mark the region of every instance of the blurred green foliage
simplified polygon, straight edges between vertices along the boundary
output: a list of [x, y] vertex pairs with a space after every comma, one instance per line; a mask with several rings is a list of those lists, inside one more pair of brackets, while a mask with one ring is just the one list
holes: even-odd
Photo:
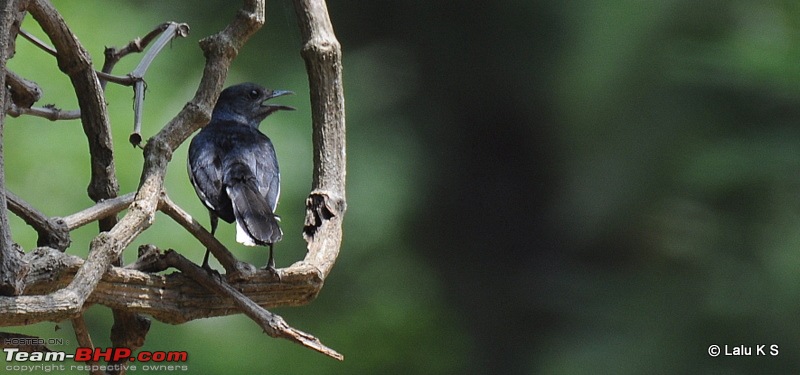
[[[509, 1], [460, 3], [451, 8], [431, 2], [401, 0], [389, 2], [330, 2], [331, 18], [343, 47], [348, 133], [348, 207], [342, 253], [320, 296], [309, 306], [277, 309], [293, 326], [313, 333], [347, 357], [341, 364], [287, 342], [266, 338], [254, 324], [242, 316], [208, 319], [173, 327], [155, 321], [143, 350], [188, 350], [193, 373], [434, 374], [598, 374], [685, 373], [715, 374], [794, 373], [800, 369], [800, 325], [795, 323], [800, 306], [800, 203], [798, 199], [800, 156], [800, 8], [795, 2], [705, 1]], [[164, 50], [148, 73], [143, 135], [155, 134], [193, 95], [204, 62], [196, 41], [226, 25], [239, 5], [225, 1], [169, 2], [153, 1], [54, 2], [99, 66], [104, 46], [120, 46], [168, 19], [191, 24], [191, 35]], [[311, 150], [307, 85], [291, 3], [268, 1], [268, 24], [244, 47], [233, 66], [227, 82], [253, 81], [299, 94], [281, 100], [299, 111], [274, 115], [261, 126], [275, 142], [283, 173], [281, 213], [287, 237], [275, 248], [279, 267], [303, 258], [302, 224], [304, 200], [310, 186]], [[5, 145], [9, 188], [50, 215], [65, 215], [87, 207], [88, 155], [79, 122], [24, 118], [8, 119]], [[132, 125], [131, 90], [109, 85], [107, 96], [113, 124], [121, 194], [135, 190], [142, 165], [141, 152], [126, 143]], [[10, 68], [44, 86], [43, 102], [74, 109], [76, 103], [67, 79], [57, 71], [54, 59], [20, 40]], [[198, 262], [204, 249], [165, 216], [159, 215], [154, 225], [125, 254], [132, 261], [136, 246], [145, 242], [176, 249]], [[206, 214], [187, 181], [183, 146], [171, 163], [165, 186], [173, 199], [204, 223]], [[711, 357], [706, 352], [710, 345], [779, 345], [779, 356]], [[96, 347], [109, 346], [110, 311], [97, 305], [86, 313]], [[74, 339], [68, 322], [21, 327], [17, 331], [44, 337]], [[267, 254], [235, 245], [231, 226], [222, 226], [218, 234], [238, 257], [261, 264]], [[12, 222], [13, 238], [29, 250], [35, 246], [35, 233], [15, 218]], [[96, 226], [76, 230], [70, 252], [84, 255]], [[137, 65], [133, 55], [117, 67], [121, 75]], [[23, 27], [43, 36], [30, 18]]]

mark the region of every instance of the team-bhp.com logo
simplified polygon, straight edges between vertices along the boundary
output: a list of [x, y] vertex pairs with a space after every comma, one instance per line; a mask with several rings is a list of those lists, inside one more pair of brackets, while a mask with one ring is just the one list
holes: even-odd
[[[186, 362], [189, 354], [185, 351], [142, 351], [135, 354], [128, 348], [108, 348], [104, 350], [99, 348], [78, 347], [74, 353], [67, 353], [63, 351], [39, 352], [27, 352], [21, 351], [17, 348], [3, 348], [7, 364], [5, 369], [11, 371], [25, 371], [44, 370], [45, 363], [51, 364], [71, 360], [78, 362], [93, 362], [97, 363], [104, 362], [116, 363], [128, 360], [132, 364], [100, 366], [94, 364], [93, 367], [103, 367], [97, 369], [108, 370], [110, 366], [120, 366], [130, 370], [134, 370], [132, 363], [140, 362], [153, 364], [151, 365], [142, 365], [143, 369], [147, 366], [149, 370], [156, 370], [162, 367], [184, 367], [186, 366], [163, 365], [169, 362]], [[85, 370], [84, 366], [68, 366], [72, 370]], [[180, 370], [185, 368], [164, 368], [161, 370]], [[66, 370], [66, 366], [60, 364], [61, 370]]]

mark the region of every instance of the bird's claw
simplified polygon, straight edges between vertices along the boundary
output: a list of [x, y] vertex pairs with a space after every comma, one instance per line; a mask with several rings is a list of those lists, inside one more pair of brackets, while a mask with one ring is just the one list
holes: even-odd
[[281, 276], [279, 271], [275, 268], [274, 264], [269, 264], [261, 268], [271, 274], [273, 278], [277, 280], [279, 284], [281, 281]]

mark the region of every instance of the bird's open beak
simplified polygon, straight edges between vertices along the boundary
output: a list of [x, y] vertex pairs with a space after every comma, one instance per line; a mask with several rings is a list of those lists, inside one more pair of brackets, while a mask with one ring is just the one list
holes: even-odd
[[266, 100], [282, 96], [287, 95], [292, 95], [295, 93], [294, 92], [286, 90], [274, 90], [272, 93]]
[[291, 91], [283, 90], [274, 90], [271, 95], [267, 97], [261, 105], [261, 106], [265, 111], [267, 113], [271, 113], [280, 110], [295, 110], [294, 107], [277, 104], [267, 104], [266, 101], [274, 98], [286, 95], [291, 95], [295, 94]]

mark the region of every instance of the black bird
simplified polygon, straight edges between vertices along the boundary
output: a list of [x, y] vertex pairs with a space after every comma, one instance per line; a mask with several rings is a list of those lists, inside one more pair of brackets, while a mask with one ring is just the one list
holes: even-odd
[[[229, 87], [222, 91], [213, 111], [211, 121], [191, 140], [188, 157], [188, 169], [191, 182], [197, 194], [209, 211], [212, 236], [217, 229], [218, 217], [229, 223], [236, 222], [236, 241], [249, 246], [268, 246], [270, 250], [269, 258], [266, 268], [274, 272], [273, 244], [281, 240], [282, 234], [275, 211], [280, 193], [280, 173], [274, 148], [270, 139], [258, 130], [261, 121], [274, 112], [280, 110], [291, 110], [295, 108], [274, 104], [265, 104], [266, 100], [293, 93], [289, 91], [270, 90], [253, 83], [244, 83]], [[208, 249], [203, 260], [203, 268], [208, 269]]]

